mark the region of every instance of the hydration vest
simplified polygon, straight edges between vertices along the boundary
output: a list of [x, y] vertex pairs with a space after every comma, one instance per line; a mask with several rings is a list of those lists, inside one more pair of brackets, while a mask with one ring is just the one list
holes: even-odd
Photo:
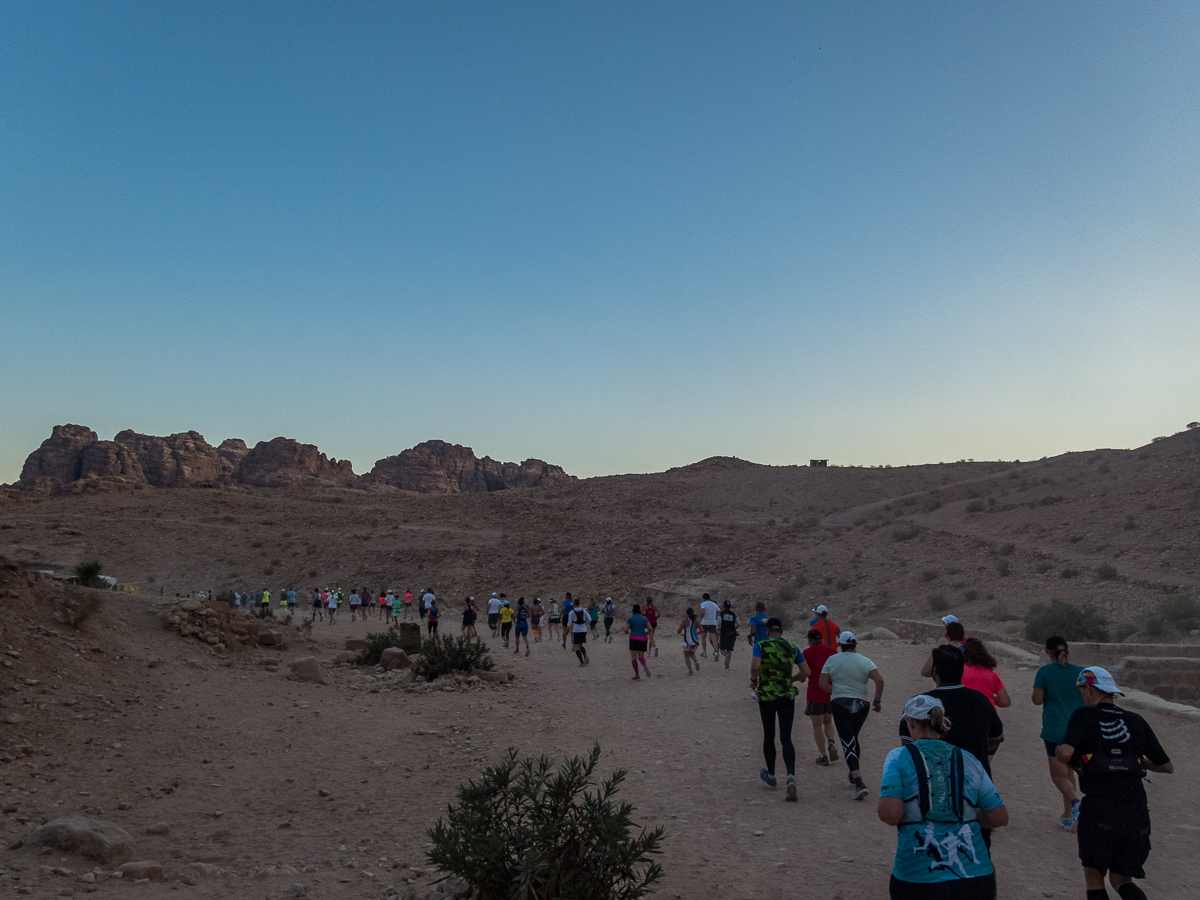
[[964, 768], [962, 750], [942, 741], [924, 741], [920, 747], [916, 741], [905, 745], [916, 770], [919, 792], [919, 805], [923, 822], [964, 823]]
[[1134, 745], [1133, 735], [1125, 718], [1125, 711], [1119, 708], [1106, 706], [1099, 709], [1099, 724], [1100, 738], [1099, 747], [1095, 753], [1083, 755], [1083, 768], [1095, 772], [1114, 774], [1135, 774], [1140, 777], [1145, 776], [1140, 758]]

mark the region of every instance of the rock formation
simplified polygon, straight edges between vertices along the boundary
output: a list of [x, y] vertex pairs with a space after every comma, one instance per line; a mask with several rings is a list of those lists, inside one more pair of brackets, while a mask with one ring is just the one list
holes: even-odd
[[180, 487], [228, 480], [233, 473], [235, 467], [225, 460], [199, 433], [192, 431], [161, 437], [135, 433], [130, 429], [116, 434], [115, 443], [124, 447], [136, 456], [146, 483], [156, 487]]
[[357, 479], [349, 460], [330, 460], [313, 445], [303, 444], [287, 438], [278, 437], [268, 442], [260, 442], [244, 456], [236, 474], [236, 479], [239, 484], [271, 487], [288, 486], [312, 482], [326, 482], [334, 484], [349, 484]]
[[233, 471], [237, 470], [243, 458], [250, 452], [244, 440], [236, 438], [231, 438], [223, 441], [216, 450], [222, 459], [229, 463]]
[[31, 484], [43, 477], [66, 483], [80, 478], [80, 457], [84, 448], [98, 441], [96, 433], [83, 426], [68, 424], [54, 426], [51, 437], [44, 441], [27, 459], [22, 470], [20, 482]]
[[438, 440], [431, 440], [378, 461], [364, 480], [368, 482], [389, 484], [401, 489], [423, 493], [483, 492], [544, 486], [574, 480], [562, 468], [534, 459], [529, 459], [520, 464], [499, 462], [488, 457], [478, 459], [471, 448]]

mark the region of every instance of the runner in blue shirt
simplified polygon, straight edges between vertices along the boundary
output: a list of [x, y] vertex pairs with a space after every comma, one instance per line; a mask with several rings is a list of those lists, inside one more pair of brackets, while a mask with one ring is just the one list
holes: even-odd
[[645, 657], [648, 641], [650, 624], [646, 616], [642, 615], [640, 605], [635, 604], [632, 609], [632, 614], [627, 621], [625, 633], [629, 635], [629, 647], [634, 674], [633, 680], [640, 680], [638, 666], [639, 660], [647, 677], [651, 677]]
[[567, 626], [570, 620], [570, 614], [573, 604], [571, 593], [567, 592], [561, 606], [561, 613], [563, 626], [562, 639], [562, 648], [566, 649], [566, 638], [568, 633]]
[[765, 612], [765, 605], [761, 600], [755, 603], [755, 615], [750, 617], [749, 622], [751, 631], [748, 637], [748, 642], [752, 645], [759, 643], [767, 638], [767, 623], [770, 617]]

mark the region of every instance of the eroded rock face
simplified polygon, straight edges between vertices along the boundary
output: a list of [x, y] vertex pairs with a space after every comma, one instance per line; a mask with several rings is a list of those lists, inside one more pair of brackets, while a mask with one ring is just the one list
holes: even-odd
[[115, 442], [125, 448], [136, 457], [147, 483], [156, 487], [181, 487], [205, 483], [215, 483], [229, 480], [235, 468], [197, 432], [193, 431], [162, 437], [140, 434], [128, 429], [116, 435]]
[[269, 442], [260, 442], [244, 456], [236, 474], [236, 479], [239, 484], [274, 487], [300, 485], [305, 483], [322, 482], [333, 484], [349, 484], [357, 479], [349, 460], [329, 459], [314, 446], [278, 436]]
[[250, 452], [244, 440], [236, 438], [231, 438], [223, 441], [216, 450], [221, 458], [230, 464], [232, 471], [237, 471], [243, 458]]
[[433, 439], [378, 461], [365, 479], [375, 483], [389, 484], [401, 489], [424, 493], [482, 492], [542, 486], [574, 480], [561, 467], [551, 465], [540, 460], [530, 459], [519, 464], [499, 462], [488, 457], [477, 458], [470, 448]]
[[65, 817], [50, 821], [33, 830], [25, 840], [26, 844], [32, 847], [46, 846], [68, 853], [78, 854], [107, 865], [124, 863], [134, 856], [134, 844], [131, 835], [121, 827], [113, 823], [89, 817]]
[[96, 433], [87, 427], [70, 424], [54, 426], [51, 437], [44, 441], [38, 449], [29, 455], [23, 467], [20, 482], [31, 483], [42, 477], [65, 482], [77, 480], [80, 476], [80, 457], [84, 448], [98, 441]]

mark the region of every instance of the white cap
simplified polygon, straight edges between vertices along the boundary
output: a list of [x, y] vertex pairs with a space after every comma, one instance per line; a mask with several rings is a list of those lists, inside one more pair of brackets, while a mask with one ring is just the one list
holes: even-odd
[[838, 638], [838, 643], [844, 645], [852, 643], [856, 643], [856, 637], [852, 632], [846, 631], [840, 631]]
[[942, 617], [941, 621], [947, 625], [953, 623], [958, 622], [957, 617], [951, 614]]
[[924, 694], [918, 694], [910, 699], [904, 707], [903, 716], [920, 721], [928, 720], [933, 709], [944, 709], [942, 702], [937, 698]]
[[492, 592], [492, 596], [495, 597], [497, 596], [497, 594], [496, 592]]
[[815, 607], [813, 611], [819, 614], [827, 614], [828, 610], [826, 606], [822, 604]]
[[1105, 693], [1112, 694], [1124, 695], [1117, 685], [1114, 678], [1106, 669], [1096, 666], [1083, 668], [1077, 679], [1077, 686], [1090, 685]]

